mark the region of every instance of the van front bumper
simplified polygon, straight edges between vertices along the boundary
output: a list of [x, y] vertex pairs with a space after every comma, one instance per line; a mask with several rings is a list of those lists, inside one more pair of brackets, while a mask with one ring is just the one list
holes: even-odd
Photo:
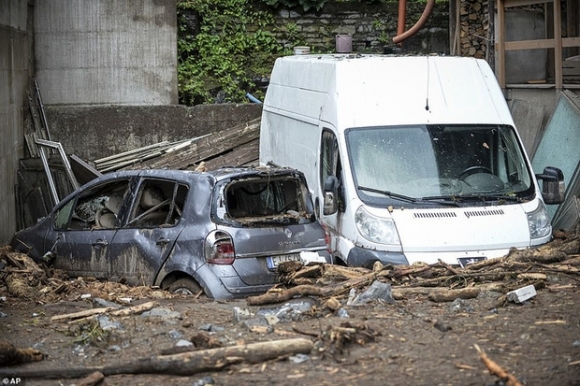
[[381, 251], [365, 249], [357, 247], [353, 247], [348, 253], [347, 262], [348, 266], [359, 266], [371, 269], [374, 263], [378, 261], [385, 265], [391, 264], [394, 265], [407, 265], [409, 264], [407, 259], [403, 253]]

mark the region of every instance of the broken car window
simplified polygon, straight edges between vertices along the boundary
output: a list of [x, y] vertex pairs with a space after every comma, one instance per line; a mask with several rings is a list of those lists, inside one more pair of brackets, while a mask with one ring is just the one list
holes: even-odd
[[98, 186], [86, 192], [81, 196], [77, 196], [73, 198], [60, 209], [56, 212], [54, 224], [56, 229], [75, 229], [79, 230], [104, 229], [114, 228], [118, 226], [117, 219], [124, 198], [128, 188], [129, 180], [121, 180]]
[[275, 178], [246, 179], [232, 182], [224, 188], [224, 195], [226, 199], [225, 208], [218, 208], [218, 216], [234, 220], [238, 222], [279, 222], [283, 223], [309, 221], [309, 217], [312, 213], [306, 208], [304, 186], [298, 178]]
[[132, 215], [128, 222], [128, 226], [135, 227], [146, 227], [173, 226], [177, 224], [181, 216], [188, 190], [186, 186], [173, 181], [155, 180], [145, 180], [141, 185], [132, 211]]

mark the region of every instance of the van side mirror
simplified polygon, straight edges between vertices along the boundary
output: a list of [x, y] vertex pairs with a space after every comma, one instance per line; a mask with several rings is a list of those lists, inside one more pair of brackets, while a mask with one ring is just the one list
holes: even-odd
[[542, 181], [542, 194], [545, 204], [560, 204], [564, 201], [565, 195], [565, 186], [563, 172], [559, 168], [553, 167], [545, 167], [542, 174], [536, 174], [536, 178]]
[[330, 215], [336, 213], [338, 210], [338, 191], [339, 181], [337, 177], [333, 176], [329, 176], [325, 181], [324, 186], [324, 190], [323, 215]]

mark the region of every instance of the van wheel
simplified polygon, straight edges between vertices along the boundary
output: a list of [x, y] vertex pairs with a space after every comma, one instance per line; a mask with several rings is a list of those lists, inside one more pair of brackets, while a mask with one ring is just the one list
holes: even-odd
[[175, 294], [190, 295], [196, 295], [203, 291], [200, 285], [193, 280], [189, 278], [179, 278], [166, 289], [170, 292]]

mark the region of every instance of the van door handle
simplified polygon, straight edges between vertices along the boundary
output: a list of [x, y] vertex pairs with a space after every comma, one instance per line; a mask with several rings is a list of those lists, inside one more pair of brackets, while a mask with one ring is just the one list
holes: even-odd
[[162, 237], [163, 238], [159, 238], [156, 243], [158, 245], [165, 245], [169, 243], [170, 241], [169, 239]]
[[106, 240], [99, 239], [91, 244], [94, 246], [107, 246], [108, 244]]

